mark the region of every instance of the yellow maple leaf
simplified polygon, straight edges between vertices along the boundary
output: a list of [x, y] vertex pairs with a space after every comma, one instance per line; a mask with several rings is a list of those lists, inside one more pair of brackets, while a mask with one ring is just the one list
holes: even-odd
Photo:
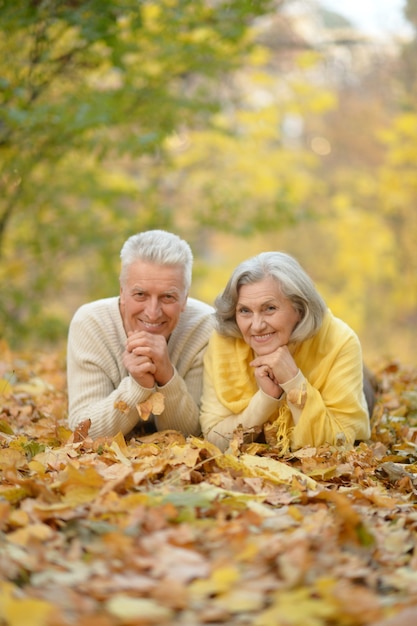
[[226, 565], [214, 569], [210, 577], [205, 579], [196, 579], [190, 586], [190, 591], [192, 596], [197, 599], [228, 592], [238, 584], [240, 576], [238, 569], [232, 565]]
[[13, 388], [9, 380], [5, 379], [6, 378], [1, 378], [0, 381], [0, 395], [4, 396], [5, 397], [11, 394], [13, 390]]
[[8, 583], [0, 583], [0, 619], [10, 626], [19, 626], [30, 623], [33, 626], [46, 626], [51, 623], [48, 618], [54, 610], [54, 606], [42, 600], [23, 597], [21, 597], [21, 592], [12, 585]]
[[23, 546], [28, 546], [30, 542], [35, 541], [41, 543], [49, 539], [53, 536], [53, 531], [49, 526], [43, 523], [36, 523], [34, 524], [30, 524], [24, 527], [18, 529], [8, 534], [8, 540], [15, 544]]
[[244, 454], [240, 457], [240, 461], [247, 467], [254, 471], [259, 476], [264, 477], [279, 483], [291, 482], [292, 478], [295, 477], [305, 482], [308, 487], [312, 489], [316, 489], [317, 485], [315, 480], [301, 471], [275, 459], [250, 455], [248, 454]]
[[145, 401], [141, 403], [138, 403], [136, 407], [140, 416], [142, 420], [147, 421], [152, 413], [154, 415], [159, 415], [163, 412], [164, 408], [164, 398], [163, 394], [159, 392], [155, 392]]
[[106, 601], [106, 608], [109, 613], [123, 623], [132, 623], [138, 620], [138, 623], [163, 623], [171, 620], [173, 616], [172, 610], [159, 604], [154, 600], [145, 598], [137, 598], [124, 594], [117, 594]]
[[5, 448], [0, 450], [0, 469], [3, 470], [17, 468], [21, 468], [27, 464], [26, 458], [23, 452], [19, 450], [11, 448]]

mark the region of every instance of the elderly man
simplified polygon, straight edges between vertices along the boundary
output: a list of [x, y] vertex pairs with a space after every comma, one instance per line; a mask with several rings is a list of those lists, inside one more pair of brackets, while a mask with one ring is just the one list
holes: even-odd
[[[85, 420], [91, 420], [89, 433], [90, 437], [115, 436], [119, 431], [126, 435], [136, 428], [153, 426], [154, 430], [175, 429], [186, 435], [200, 435], [199, 407], [202, 384], [203, 356], [214, 325], [213, 309], [209, 305], [188, 296], [191, 282], [193, 256], [189, 245], [176, 235], [160, 230], [152, 230], [133, 235], [124, 243], [121, 252], [120, 295], [88, 303], [80, 307], [71, 321], [68, 338], [67, 365], [69, 408], [69, 424], [72, 429]], [[150, 416], [140, 414], [140, 406], [153, 398], [156, 391], [163, 395], [163, 409]]]

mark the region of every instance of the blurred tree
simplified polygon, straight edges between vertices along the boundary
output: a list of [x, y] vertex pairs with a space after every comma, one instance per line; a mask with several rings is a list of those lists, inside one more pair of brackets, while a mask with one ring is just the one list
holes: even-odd
[[414, 31], [414, 36], [403, 45], [402, 54], [402, 59], [401, 76], [403, 84], [405, 88], [404, 92], [406, 101], [408, 106], [415, 110], [417, 98], [417, 0], [407, 0], [404, 10], [405, 17], [407, 18]]
[[[263, 68], [269, 80], [259, 70], [248, 91], [252, 98], [252, 107], [242, 99], [240, 108], [233, 109], [234, 121], [239, 131], [239, 141], [219, 140], [209, 150], [211, 137], [190, 137], [190, 147], [183, 149], [183, 161], [191, 153], [187, 186], [192, 202], [197, 196], [205, 220], [209, 225], [214, 213], [205, 208], [210, 200], [223, 192], [233, 210], [226, 211], [227, 202], [217, 202], [218, 211], [230, 232], [245, 232], [248, 216], [252, 227], [269, 224], [269, 232], [250, 253], [254, 254], [263, 249], [282, 248], [297, 256], [316, 280], [334, 312], [350, 323], [361, 336], [367, 355], [399, 357], [410, 361], [415, 359], [415, 327], [417, 319], [417, 257], [415, 251], [417, 236], [416, 206], [417, 196], [416, 56], [402, 56], [400, 42], [381, 44], [352, 31], [340, 33], [342, 43], [327, 33], [328, 46], [322, 45], [311, 66], [312, 53], [300, 53], [301, 41], [292, 50], [292, 63], [282, 73], [276, 71], [276, 55]], [[231, 249], [239, 261], [249, 253], [249, 244], [230, 239], [229, 246], [223, 244], [220, 254], [209, 259], [217, 265], [209, 276], [223, 277], [213, 289], [208, 281], [203, 291], [214, 297], [224, 283], [234, 264], [231, 260]], [[287, 216], [294, 217], [295, 202], [302, 217], [315, 217], [278, 231]], [[288, 212], [268, 210], [274, 197], [291, 199]], [[215, 168], [221, 183], [210, 187], [210, 166]], [[264, 37], [273, 52], [278, 52], [277, 37]], [[293, 122], [301, 119], [297, 133], [285, 136], [285, 130], [294, 130]], [[403, 42], [404, 52], [413, 50], [413, 40]], [[295, 76], [305, 62], [306, 70], [297, 83]], [[197, 152], [207, 169], [192, 167], [198, 161]], [[292, 122], [286, 129], [285, 120], [292, 116]], [[290, 192], [285, 196], [278, 194], [283, 189]]]
[[[264, 233], [260, 249], [281, 247], [298, 256], [316, 279], [333, 309], [378, 347], [388, 340], [397, 347], [399, 326], [412, 330], [416, 317], [415, 217], [416, 107], [417, 75], [415, 40], [405, 43], [400, 57], [333, 20], [335, 32], [317, 30], [316, 15], [297, 29], [297, 16], [282, 13], [283, 0], [7, 0], [0, 0], [0, 209], [0, 279], [2, 286], [0, 329], [11, 339], [62, 337], [70, 311], [84, 299], [113, 294], [117, 284], [117, 258], [122, 240], [136, 230], [153, 227], [173, 228], [188, 238], [197, 254], [195, 293], [209, 300], [219, 292], [235, 262], [257, 251], [249, 240], [256, 231]], [[222, 253], [211, 244], [217, 230], [246, 236], [232, 247], [223, 239]], [[417, 0], [407, 0], [407, 13], [413, 22]]]
[[[204, 125], [222, 100], [220, 86], [229, 72], [239, 66], [250, 47], [249, 26], [253, 19], [281, 3], [267, 0], [106, 0], [0, 0], [0, 178], [2, 185], [0, 200], [0, 241], [2, 297], [0, 303], [0, 327], [12, 329], [22, 338], [27, 334], [53, 335], [55, 312], [45, 308], [45, 303], [59, 300], [60, 287], [74, 271], [85, 272], [91, 262], [96, 272], [108, 270], [108, 260], [118, 248], [125, 234], [135, 229], [156, 226], [170, 227], [173, 217], [152, 194], [152, 177], [156, 181], [165, 158], [164, 140], [181, 126]], [[125, 176], [132, 157], [141, 158], [141, 171]], [[65, 265], [66, 259], [75, 259], [75, 265]]]
[[[173, 145], [173, 158], [176, 168], [175, 191], [177, 205], [198, 207], [198, 211], [186, 218], [195, 220], [195, 227], [207, 235], [219, 230], [248, 237], [257, 232], [270, 232], [311, 217], [317, 212], [320, 200], [325, 192], [325, 186], [317, 173], [318, 160], [316, 155], [303, 144], [304, 119], [321, 116], [336, 104], [333, 94], [321, 86], [309, 85], [306, 73], [305, 51], [294, 57], [292, 71], [283, 76], [272, 73], [268, 67], [268, 56], [262, 48], [257, 54], [265, 57], [260, 65], [254, 59], [235, 75], [233, 84], [234, 100], [213, 119], [221, 133], [214, 134], [207, 129], [195, 130], [184, 135], [176, 151]], [[311, 63], [316, 63], [318, 59], [312, 58]]]

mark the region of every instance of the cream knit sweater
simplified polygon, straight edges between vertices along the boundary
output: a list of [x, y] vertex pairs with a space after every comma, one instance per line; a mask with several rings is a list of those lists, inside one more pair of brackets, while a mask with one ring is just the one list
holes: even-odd
[[[177, 326], [168, 340], [168, 350], [174, 369], [174, 376], [165, 386], [151, 389], [142, 387], [129, 375], [122, 362], [126, 341], [126, 335], [119, 309], [119, 297], [113, 297], [85, 304], [78, 309], [70, 323], [67, 351], [67, 367], [69, 414], [69, 425], [73, 430], [81, 422], [87, 419], [91, 420], [89, 435], [94, 438], [116, 435], [120, 431], [125, 435], [131, 431], [140, 420], [136, 405], [145, 401], [154, 391], [159, 391], [164, 395], [165, 407], [161, 415], [154, 417], [157, 430], [173, 429], [180, 431], [185, 435], [200, 435], [199, 416], [199, 407], [202, 385], [203, 356], [214, 325], [213, 308], [203, 302], [190, 298]], [[130, 409], [122, 411], [114, 407], [127, 405]]]

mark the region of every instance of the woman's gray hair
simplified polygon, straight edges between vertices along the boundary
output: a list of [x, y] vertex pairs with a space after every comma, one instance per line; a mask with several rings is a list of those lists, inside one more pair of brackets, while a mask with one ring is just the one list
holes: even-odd
[[122, 284], [126, 281], [127, 273], [129, 266], [139, 260], [148, 263], [166, 266], [178, 266], [183, 269], [185, 292], [188, 293], [191, 285], [192, 274], [193, 256], [191, 249], [188, 243], [175, 234], [162, 230], [155, 229], [143, 232], [134, 235], [127, 239], [122, 248], [120, 254], [121, 260], [120, 283]]
[[316, 289], [311, 279], [295, 258], [283, 252], [264, 252], [239, 264], [232, 274], [223, 292], [215, 300], [217, 327], [220, 334], [231, 337], [242, 337], [241, 333], [236, 322], [236, 308], [238, 300], [240, 286], [257, 283], [265, 278], [271, 277], [276, 280], [283, 296], [290, 300], [295, 310], [300, 313], [300, 320], [293, 331], [290, 342], [301, 342], [317, 333], [321, 326], [327, 308], [323, 299]]

